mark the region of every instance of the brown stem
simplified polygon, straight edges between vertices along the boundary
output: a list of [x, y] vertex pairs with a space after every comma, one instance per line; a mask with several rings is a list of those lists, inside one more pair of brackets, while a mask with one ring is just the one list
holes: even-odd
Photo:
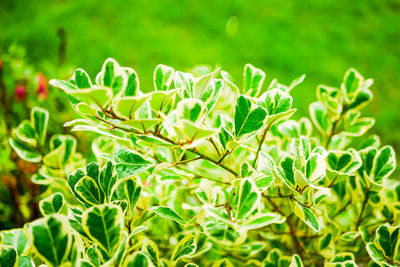
[[356, 226], [356, 230], [357, 230], [359, 226], [362, 221], [362, 216], [364, 212], [366, 205], [368, 201], [370, 191], [371, 187], [372, 186], [369, 186], [365, 194], [365, 196], [362, 206], [357, 222]]
[[272, 124], [272, 122], [264, 131], [261, 137], [261, 139], [257, 149], [256, 155], [252, 165], [253, 169], [254, 168], [258, 160], [259, 154], [261, 150], [263, 144], [265, 140], [267, 134]]

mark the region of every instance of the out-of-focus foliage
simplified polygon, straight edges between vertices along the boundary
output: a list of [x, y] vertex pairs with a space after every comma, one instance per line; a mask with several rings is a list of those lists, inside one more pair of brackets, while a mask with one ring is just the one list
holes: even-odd
[[[60, 91], [51, 87], [48, 83], [49, 76], [58, 75], [68, 77], [69, 67], [65, 66], [58, 66], [41, 61], [41, 67], [29, 64], [26, 49], [19, 45], [13, 44], [6, 50], [2, 50], [0, 54], [0, 167], [0, 229], [9, 228], [18, 225], [22, 226], [25, 222], [37, 217], [39, 212], [35, 205], [40, 188], [30, 182], [30, 176], [37, 171], [37, 162], [27, 162], [20, 159], [13, 153], [9, 144], [10, 136], [29, 130], [28, 126], [29, 122], [25, 121], [19, 128], [12, 130], [22, 121], [30, 116], [31, 108], [38, 105], [45, 107], [52, 115], [51, 119], [47, 121], [46, 129], [50, 136], [54, 133], [62, 133], [63, 131], [59, 121], [68, 120], [74, 118], [72, 110]], [[29, 132], [24, 132], [29, 135], [24, 140], [33, 146], [40, 146], [43, 152], [48, 146], [48, 142], [43, 135], [38, 138], [37, 142], [30, 139]]]
[[[316, 90], [317, 100], [309, 106], [310, 116], [295, 120], [291, 117], [296, 111], [291, 94], [306, 76], [300, 76], [287, 86], [274, 80], [267, 84], [263, 70], [247, 63], [244, 68], [242, 86], [235, 85], [229, 73], [219, 68], [207, 73], [204, 68], [197, 68], [191, 73], [177, 71], [165, 65], [157, 65], [153, 77], [153, 92], [142, 92], [136, 70], [120, 66], [114, 59], [107, 59], [94, 79], [82, 69], [77, 69], [69, 80], [51, 80], [50, 84], [65, 91], [72, 106], [83, 117], [64, 123], [75, 132], [92, 132], [97, 134], [91, 145], [97, 160], [86, 164], [76, 149], [76, 141], [72, 136], [56, 135], [50, 139], [49, 150], [46, 150], [48, 111], [37, 107], [32, 109], [31, 118], [14, 128], [10, 144], [19, 156], [26, 161], [39, 163], [38, 173], [31, 178], [34, 183], [46, 185], [48, 189], [41, 198], [39, 206], [43, 218], [25, 224], [24, 228], [0, 232], [0, 262], [13, 266], [21, 262], [34, 266], [44, 263], [50, 266], [286, 266], [396, 266], [400, 264], [400, 183], [389, 178], [396, 166], [395, 152], [391, 146], [382, 145], [378, 136], [366, 134], [376, 121], [364, 115], [361, 110], [372, 101], [372, 79], [366, 79], [354, 69], [349, 69], [336, 87], [321, 85]], [[56, 190], [58, 183], [63, 190]]]
[[150, 90], [152, 70], [159, 63], [175, 66], [180, 69], [190, 68], [199, 63], [224, 66], [235, 77], [240, 77], [244, 63], [251, 62], [264, 70], [268, 80], [276, 77], [281, 81], [287, 83], [303, 73], [307, 73], [308, 79], [292, 94], [297, 100], [294, 104], [298, 110], [297, 118], [307, 114], [307, 107], [313, 100], [311, 93], [321, 80], [329, 84], [338, 84], [341, 76], [350, 65], [368, 76], [373, 76], [379, 93], [372, 104], [366, 108], [366, 113], [377, 117], [377, 126], [373, 131], [399, 150], [400, 125], [398, 115], [400, 111], [400, 97], [398, 87], [400, 83], [400, 2], [396, 0], [362, 0], [348, 1], [326, 0], [297, 1], [265, 0], [199, 1], [195, 0], [173, 1], [122, 0], [108, 1], [87, 0], [83, 1], [50, 0], [28, 1], [2, 0], [0, 6], [0, 45], [3, 49], [16, 40], [28, 48], [30, 62], [38, 62], [44, 58], [58, 63], [58, 46], [60, 42], [57, 33], [58, 28], [65, 29], [67, 42], [66, 61], [83, 67], [93, 76], [97, 71], [97, 67], [108, 57], [114, 57], [124, 65], [134, 66], [142, 78], [143, 91]]

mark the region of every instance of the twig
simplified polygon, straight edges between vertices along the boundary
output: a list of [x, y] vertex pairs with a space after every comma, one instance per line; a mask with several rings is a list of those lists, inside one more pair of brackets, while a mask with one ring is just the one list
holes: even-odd
[[365, 194], [365, 196], [362, 206], [357, 222], [356, 226], [356, 230], [357, 230], [359, 226], [362, 221], [362, 216], [364, 212], [366, 205], [368, 201], [370, 191], [371, 187], [372, 186], [369, 186]]
[[261, 137], [261, 139], [259, 145], [257, 149], [256, 156], [253, 162], [252, 167], [254, 168], [258, 160], [259, 154], [261, 150], [263, 144], [265, 140], [267, 134], [272, 124], [271, 122], [266, 129], [264, 131]]

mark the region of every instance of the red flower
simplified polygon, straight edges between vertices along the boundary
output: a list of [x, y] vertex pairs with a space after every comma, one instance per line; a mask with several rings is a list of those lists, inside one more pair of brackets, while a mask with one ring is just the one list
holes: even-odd
[[17, 101], [21, 101], [25, 100], [26, 96], [26, 91], [24, 86], [20, 84], [17, 84], [15, 91], [15, 96], [17, 100]]
[[40, 72], [37, 76], [38, 84], [38, 88], [37, 92], [38, 96], [44, 99], [46, 99], [48, 94], [47, 89], [47, 80], [43, 74], [41, 73]]

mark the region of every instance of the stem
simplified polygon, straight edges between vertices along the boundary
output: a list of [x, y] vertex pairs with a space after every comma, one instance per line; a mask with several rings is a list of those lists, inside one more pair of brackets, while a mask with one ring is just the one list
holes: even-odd
[[[205, 155], [200, 152], [199, 152], [194, 148], [187, 148], [189, 149], [184, 149], [186, 150], [197, 155], [203, 159], [208, 161], [212, 163], [217, 166], [218, 166], [224, 169], [232, 174], [236, 177], [239, 175], [233, 170], [229, 167]], [[178, 144], [172, 140], [160, 134], [157, 134], [153, 133], [155, 136], [171, 144], [176, 145], [180, 145]]]
[[267, 134], [272, 124], [272, 122], [264, 131], [261, 137], [261, 140], [257, 149], [256, 156], [253, 162], [252, 167], [254, 168], [258, 160], [259, 154], [261, 150], [263, 144], [265, 140]]
[[364, 200], [362, 206], [357, 222], [356, 226], [356, 230], [357, 230], [359, 226], [362, 221], [362, 216], [364, 212], [366, 205], [368, 201], [370, 191], [371, 187], [372, 186], [369, 186], [366, 192]]
[[295, 245], [295, 248], [297, 252], [301, 257], [301, 258], [305, 258], [304, 257], [303, 253], [304, 251], [303, 247], [296, 235], [296, 231], [295, 227], [289, 219], [289, 218], [280, 208], [272, 199], [267, 198], [267, 199], [273, 208], [273, 210], [279, 213], [286, 218], [286, 221], [289, 227], [290, 233], [291, 236]]
[[346, 208], [350, 205], [352, 201], [350, 200], [339, 210], [330, 218], [332, 220], [333, 219], [341, 213], [346, 210]]
[[220, 156], [220, 152], [213, 139], [212, 138], [211, 136], [209, 139], [208, 139], [211, 144], [212, 144], [218, 155], [219, 156]]
[[66, 45], [67, 41], [66, 37], [66, 33], [65, 29], [61, 27], [62, 28], [58, 28], [57, 33], [58, 36], [60, 41], [58, 52], [59, 62], [59, 66], [64, 65], [66, 56]]
[[325, 147], [327, 150], [329, 146], [332, 139], [335, 134], [336, 136], [336, 132], [335, 132], [337, 125], [341, 120], [345, 114], [347, 112], [348, 108], [347, 106], [343, 106], [342, 111], [339, 115], [339, 116], [337, 120], [333, 122], [331, 131], [326, 140]]
[[[187, 148], [189, 149], [185, 149], [185, 150], [195, 154], [203, 159], [208, 161], [224, 169], [232, 174], [236, 177], [238, 176], [238, 173], [237, 173], [229, 167], [197, 151], [196, 148]], [[103, 122], [108, 124], [114, 128], [118, 128], [125, 131], [130, 132], [137, 134], [148, 134], [146, 133], [141, 133], [137, 131], [130, 129], [125, 128], [114, 124], [111, 122], [104, 119], [97, 115], [96, 114], [96, 118]], [[176, 146], [178, 146], [183, 145], [178, 143], [177, 143], [167, 137], [166, 137], [159, 133], [153, 132], [151, 132], [154, 136], [159, 138], [167, 142]]]
[[325, 147], [327, 150], [329, 146], [332, 139], [335, 134], [335, 130], [338, 122], [339, 122], [340, 118], [333, 123], [331, 131], [326, 140]]
[[[10, 126], [10, 119], [11, 119], [9, 107], [7, 97], [7, 90], [4, 79], [3, 72], [3, 68], [2, 63], [1, 61], [0, 63], [0, 84], [1, 98], [1, 102], [3, 106], [4, 110], [4, 120], [6, 124], [6, 130], [8, 133]], [[0, 62], [1, 60], [1, 58], [0, 57]]]

